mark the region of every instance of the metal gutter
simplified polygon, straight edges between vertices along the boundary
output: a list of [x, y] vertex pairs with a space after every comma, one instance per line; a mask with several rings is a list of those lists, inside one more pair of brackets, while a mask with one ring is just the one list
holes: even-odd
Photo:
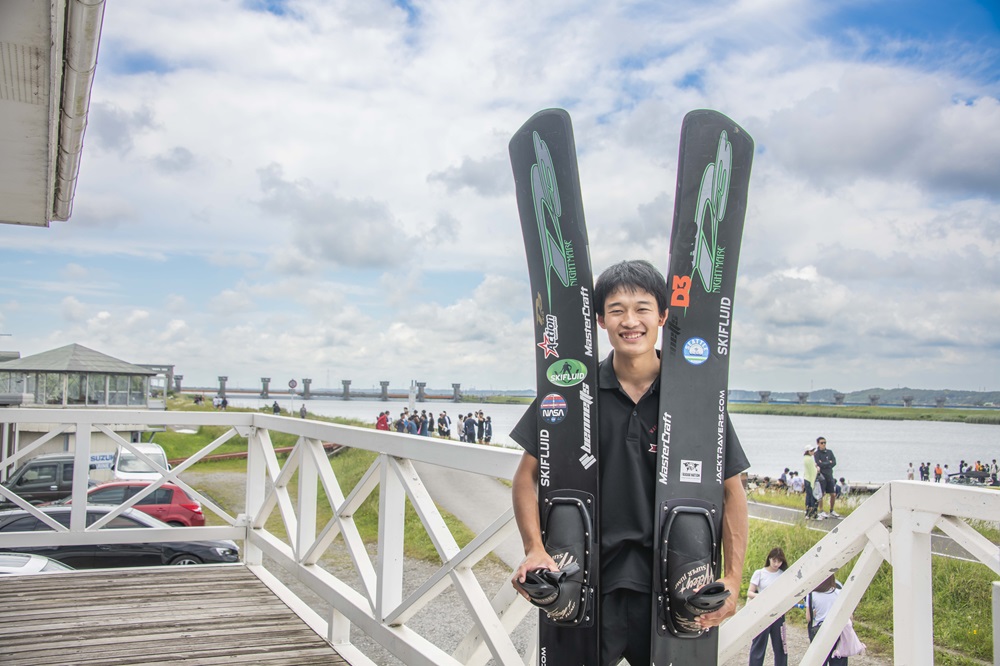
[[[66, 26], [64, 47], [62, 51], [62, 87], [59, 105], [59, 131], [55, 162], [51, 219], [65, 221], [70, 217], [80, 165], [92, 86], [96, 69], [99, 44], [104, 12], [105, 0], [70, 0], [66, 10]], [[54, 57], [57, 46], [53, 44]]]

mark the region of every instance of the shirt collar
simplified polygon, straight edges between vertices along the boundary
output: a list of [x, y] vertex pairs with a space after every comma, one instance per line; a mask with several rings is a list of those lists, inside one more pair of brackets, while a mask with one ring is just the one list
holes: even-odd
[[[615, 389], [622, 390], [620, 382], [613, 368], [613, 349], [604, 360], [599, 364], [598, 373], [598, 388], [613, 390]], [[647, 393], [658, 391], [660, 380], [660, 375], [656, 376]], [[660, 359], [660, 350], [656, 350], [657, 356]]]

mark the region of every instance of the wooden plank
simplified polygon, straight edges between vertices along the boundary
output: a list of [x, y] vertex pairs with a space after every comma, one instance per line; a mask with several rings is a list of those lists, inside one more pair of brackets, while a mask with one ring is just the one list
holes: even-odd
[[187, 661], [202, 664], [348, 664], [341, 656], [242, 565], [205, 566], [191, 567], [161, 567], [146, 569], [123, 569], [30, 576], [11, 576], [0, 579], [0, 663], [57, 666], [69, 663], [84, 665], [171, 664]]

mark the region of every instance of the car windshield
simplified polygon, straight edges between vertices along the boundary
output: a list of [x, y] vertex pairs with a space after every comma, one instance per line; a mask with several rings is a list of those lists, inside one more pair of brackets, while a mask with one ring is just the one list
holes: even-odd
[[[154, 473], [158, 471], [143, 461], [130, 451], [123, 449], [120, 453], [118, 465], [118, 470], [122, 472], [131, 473]], [[152, 451], [143, 453], [163, 468], [167, 469], [167, 462], [164, 454], [158, 451]]]

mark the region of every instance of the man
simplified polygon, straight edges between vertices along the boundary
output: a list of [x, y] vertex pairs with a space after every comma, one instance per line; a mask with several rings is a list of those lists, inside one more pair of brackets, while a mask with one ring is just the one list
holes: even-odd
[[817, 467], [814, 458], [815, 446], [810, 446], [805, 449], [803, 457], [803, 466], [805, 501], [805, 514], [807, 519], [812, 518], [817, 520], [818, 516], [817, 510], [818, 503], [814, 494], [813, 485], [815, 483], [817, 475]]
[[464, 423], [465, 441], [468, 443], [476, 443], [476, 422], [473, 414], [471, 411], [466, 417]]
[[[632, 664], [650, 664], [650, 635], [652, 607], [653, 511], [656, 477], [660, 360], [654, 343], [667, 317], [668, 292], [664, 277], [647, 261], [626, 261], [605, 270], [594, 287], [594, 303], [598, 324], [607, 331], [613, 350], [598, 369], [599, 398], [598, 403], [601, 509], [601, 664], [615, 664], [623, 656]], [[750, 466], [730, 423], [727, 432], [722, 543], [726, 561], [722, 581], [731, 594], [721, 610], [697, 618], [701, 628], [715, 627], [735, 612], [741, 583], [748, 528], [747, 501], [740, 473]], [[526, 450], [513, 480], [512, 492], [515, 515], [526, 555], [512, 578], [513, 585], [525, 596], [519, 585], [530, 570], [559, 568], [543, 547], [537, 496], [539, 471], [536, 418], [537, 400], [526, 412], [510, 436]]]
[[380, 413], [376, 423], [376, 429], [386, 431], [390, 430], [389, 423], [389, 411], [387, 410]]
[[[823, 478], [823, 493], [829, 496], [829, 502], [830, 508], [829, 517], [840, 518], [841, 516], [834, 511], [836, 496], [836, 478], [832, 472], [837, 463], [836, 457], [832, 451], [827, 448], [827, 442], [826, 438], [821, 436], [817, 438], [818, 449], [813, 456], [817, 467]], [[819, 508], [822, 509], [822, 501], [819, 501]], [[819, 516], [825, 515], [822, 511]]]

